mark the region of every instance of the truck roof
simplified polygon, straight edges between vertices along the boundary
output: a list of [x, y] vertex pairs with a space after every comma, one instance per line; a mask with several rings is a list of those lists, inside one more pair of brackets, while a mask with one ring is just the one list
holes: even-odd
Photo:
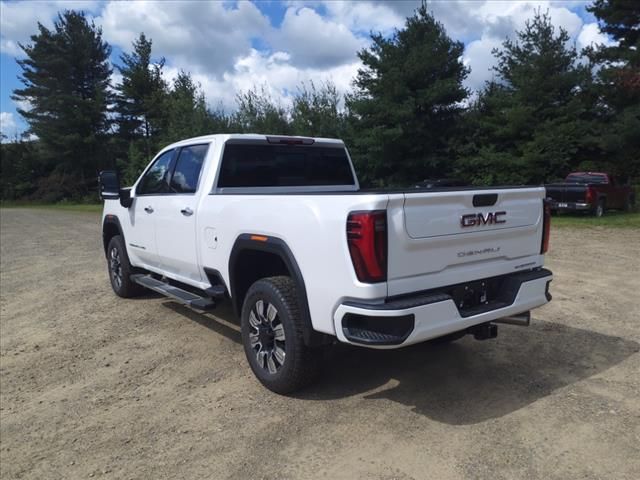
[[161, 150], [164, 150], [198, 142], [202, 142], [219, 141], [224, 143], [229, 140], [250, 140], [267, 141], [268, 137], [276, 137], [279, 139], [303, 140], [303, 139], [315, 141], [313, 143], [329, 144], [344, 145], [344, 142], [340, 139], [316, 137], [289, 136], [283, 135], [259, 134], [248, 133], [247, 134], [234, 133], [232, 134], [211, 134], [182, 140], [166, 146]]

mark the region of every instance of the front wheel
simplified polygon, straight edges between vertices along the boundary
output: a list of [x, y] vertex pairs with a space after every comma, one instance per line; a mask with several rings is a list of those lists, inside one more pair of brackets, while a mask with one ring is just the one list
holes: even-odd
[[304, 342], [301, 314], [295, 284], [290, 277], [279, 276], [265, 278], [257, 281], [250, 287], [243, 304], [241, 318], [241, 334], [246, 357], [253, 372], [260, 382], [271, 391], [281, 394], [290, 393], [311, 384], [319, 372], [323, 353], [321, 349], [307, 347]]
[[125, 298], [130, 298], [141, 294], [145, 290], [141, 286], [130, 280], [130, 276], [133, 272], [133, 268], [130, 263], [124, 244], [123, 239], [120, 235], [116, 235], [109, 241], [107, 249], [107, 258], [109, 274], [111, 285], [115, 293], [119, 296]]

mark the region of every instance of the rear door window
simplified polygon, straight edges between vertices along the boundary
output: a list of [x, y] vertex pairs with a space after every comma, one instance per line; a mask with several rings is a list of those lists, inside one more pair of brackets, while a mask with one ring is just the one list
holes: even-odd
[[175, 169], [170, 184], [172, 192], [177, 193], [195, 193], [197, 189], [201, 171], [206, 154], [209, 146], [205, 144], [203, 145], [195, 145], [184, 147], [181, 149], [177, 159]]
[[218, 188], [237, 187], [291, 187], [314, 186], [354, 186], [355, 182], [351, 166], [344, 147], [305, 146], [292, 146], [261, 144], [242, 144], [226, 143], [218, 183]]

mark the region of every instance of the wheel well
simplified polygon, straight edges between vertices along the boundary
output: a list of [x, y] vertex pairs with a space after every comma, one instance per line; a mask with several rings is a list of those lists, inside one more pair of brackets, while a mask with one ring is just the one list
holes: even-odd
[[110, 241], [114, 236], [121, 235], [120, 229], [118, 225], [113, 222], [106, 222], [103, 227], [103, 243], [105, 254], [107, 254], [107, 248]]
[[281, 275], [292, 276], [283, 260], [278, 254], [264, 251], [245, 249], [240, 252], [235, 260], [231, 274], [232, 282], [230, 286], [233, 293], [233, 302], [237, 313], [240, 314], [245, 295], [252, 284], [262, 278]]

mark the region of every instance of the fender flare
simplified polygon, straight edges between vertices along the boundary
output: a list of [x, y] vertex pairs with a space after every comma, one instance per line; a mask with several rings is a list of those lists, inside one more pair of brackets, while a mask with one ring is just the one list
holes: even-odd
[[105, 255], [106, 257], [107, 253], [108, 241], [106, 234], [108, 226], [113, 226], [118, 230], [118, 234], [124, 238], [123, 230], [121, 226], [120, 222], [117, 216], [111, 214], [107, 214], [103, 220], [102, 231], [103, 244]]
[[[229, 259], [229, 283], [231, 296], [236, 313], [240, 318], [241, 312], [236, 297], [235, 284], [235, 268], [240, 254], [244, 251], [250, 250], [270, 253], [278, 256], [284, 263], [297, 287], [298, 302], [301, 314], [303, 327], [303, 337], [306, 345], [312, 346], [326, 344], [331, 337], [318, 332], [313, 329], [308, 303], [308, 299], [304, 279], [297, 262], [286, 242], [279, 238], [270, 236], [254, 235], [245, 232], [237, 237], [232, 248]], [[260, 236], [260, 241], [254, 238]]]

